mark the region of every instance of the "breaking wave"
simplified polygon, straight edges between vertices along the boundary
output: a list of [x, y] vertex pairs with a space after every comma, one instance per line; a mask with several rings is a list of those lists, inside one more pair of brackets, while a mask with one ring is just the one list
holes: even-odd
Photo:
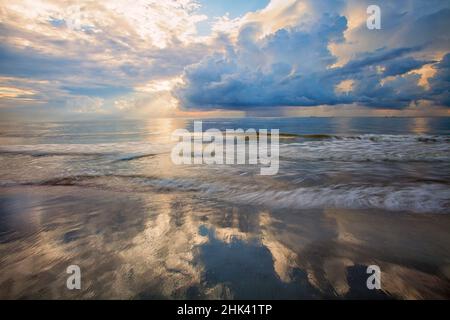
[[93, 144], [48, 144], [26, 145], [4, 145], [0, 146], [0, 154], [5, 154], [26, 155], [35, 157], [58, 156], [118, 156], [114, 159], [117, 161], [127, 161], [147, 157], [151, 157], [161, 153], [165, 153], [170, 151], [170, 148], [166, 145], [152, 143], [132, 142], [126, 143], [115, 143]]
[[[189, 178], [163, 178], [140, 175], [82, 175], [56, 178], [42, 181], [32, 181], [18, 184], [24, 185], [59, 186], [76, 186], [89, 187], [122, 192], [197, 192], [197, 196], [247, 205], [254, 205], [277, 209], [302, 209], [325, 208], [358, 209], [376, 209], [392, 211], [406, 211], [420, 213], [450, 213], [450, 189], [446, 183], [425, 182], [413, 184], [396, 184], [384, 186], [341, 184], [322, 186], [304, 187], [288, 189], [265, 185], [261, 186], [255, 184], [239, 183], [228, 184], [211, 181], [200, 181]], [[3, 183], [3, 186], [15, 184], [10, 181]]]
[[352, 161], [356, 162], [365, 161], [384, 161], [407, 162], [450, 162], [450, 139], [446, 136], [410, 135], [375, 135], [367, 134], [356, 136], [330, 136], [326, 139], [311, 139], [299, 142], [282, 144], [280, 150], [280, 155], [282, 159], [295, 160], [320, 161]]

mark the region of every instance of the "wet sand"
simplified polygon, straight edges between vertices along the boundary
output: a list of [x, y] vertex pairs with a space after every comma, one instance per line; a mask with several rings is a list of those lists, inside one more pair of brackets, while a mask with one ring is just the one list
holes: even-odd
[[[210, 201], [190, 191], [176, 192], [119, 192], [72, 186], [22, 186], [0, 188], [0, 299], [101, 299], [105, 298], [130, 299], [230, 299], [234, 298], [273, 299], [363, 299], [450, 299], [450, 219], [449, 215], [392, 212], [379, 210], [319, 209], [298, 210], [288, 209], [269, 209], [257, 206], [236, 205], [223, 201]], [[366, 268], [374, 263], [381, 268], [381, 291], [371, 291], [366, 288]], [[80, 265], [82, 289], [70, 291], [66, 287], [66, 268], [72, 264]]]

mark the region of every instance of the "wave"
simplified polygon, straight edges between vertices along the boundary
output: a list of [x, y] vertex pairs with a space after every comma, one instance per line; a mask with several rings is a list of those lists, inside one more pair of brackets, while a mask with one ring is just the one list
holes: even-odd
[[128, 161], [137, 160], [143, 158], [151, 158], [156, 156], [158, 154], [154, 154], [155, 153], [151, 154], [139, 154], [127, 155], [119, 158], [113, 161], [116, 162]]
[[40, 186], [76, 186], [89, 187], [107, 190], [130, 192], [140, 192], [153, 191], [157, 192], [174, 191], [204, 191], [210, 186], [206, 184], [200, 185], [196, 180], [182, 179], [166, 179], [152, 176], [138, 175], [98, 174], [100, 175], [85, 175], [65, 176], [42, 180], [17, 182], [9, 180], [0, 183], [1, 186], [15, 186], [19, 185]]
[[4, 145], [0, 146], [0, 154], [26, 155], [35, 157], [58, 156], [91, 156], [114, 155], [118, 155], [117, 161], [122, 161], [133, 160], [145, 157], [151, 157], [161, 153], [166, 153], [170, 151], [169, 145], [159, 144], [147, 142], [129, 142], [127, 143], [111, 143], [89, 144], [47, 144], [25, 145]]
[[377, 142], [416, 142], [429, 143], [438, 142], [442, 143], [445, 142], [450, 143], [450, 136], [428, 135], [399, 135], [377, 134], [346, 135], [320, 134], [294, 134], [280, 133], [280, 136], [294, 137], [307, 139], [328, 140], [357, 140]]
[[361, 135], [359, 136], [334, 137], [327, 139], [315, 139], [298, 142], [282, 144], [280, 150], [281, 159], [294, 160], [323, 161], [350, 161], [354, 162], [369, 161], [423, 162], [450, 162], [450, 142], [449, 138], [445, 136], [387, 135]]
[[246, 193], [234, 196], [233, 200], [245, 203], [262, 205], [270, 207], [297, 209], [320, 208], [326, 207], [356, 209], [377, 209], [393, 211], [406, 211], [420, 213], [449, 213], [450, 209], [450, 192], [447, 185], [433, 184], [423, 184], [414, 186], [386, 186], [382, 187], [364, 186], [351, 186], [339, 185], [323, 187], [300, 188], [288, 191], [271, 191]]
[[[288, 137], [291, 142], [285, 141], [280, 146], [280, 157], [287, 160], [348, 161], [403, 161], [446, 162], [450, 161], [450, 138], [446, 136], [418, 135], [379, 135], [369, 134], [349, 136], [344, 136], [321, 134], [313, 134], [299, 135], [282, 133], [281, 136]], [[152, 157], [158, 154], [171, 152], [171, 144], [167, 144], [152, 142], [123, 142], [121, 143], [74, 144], [47, 144], [25, 145], [0, 145], [0, 154], [26, 155], [35, 157], [58, 156], [112, 156], [114, 161], [130, 161], [147, 157]]]
[[[17, 183], [21, 185], [62, 186], [78, 186], [125, 192], [195, 192], [202, 197], [245, 205], [253, 205], [276, 209], [289, 209], [294, 210], [322, 208], [361, 209], [376, 209], [392, 211], [405, 211], [419, 213], [450, 213], [450, 190], [447, 183], [429, 182], [402, 184], [395, 184], [384, 186], [345, 184], [339, 184], [324, 186], [302, 187], [289, 189], [268, 185], [249, 184], [244, 182], [220, 183], [213, 181], [201, 181], [191, 178], [165, 178], [141, 175], [81, 175], [56, 178], [42, 181]], [[2, 186], [11, 186], [13, 182], [9, 181]]]

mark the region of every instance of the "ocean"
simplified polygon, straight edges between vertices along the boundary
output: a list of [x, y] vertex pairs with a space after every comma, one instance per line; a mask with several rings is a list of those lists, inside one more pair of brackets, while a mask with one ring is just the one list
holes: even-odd
[[[2, 122], [0, 130], [0, 298], [97, 299], [106, 298], [129, 299], [393, 299], [450, 298], [450, 118], [266, 118], [202, 119], [203, 129], [280, 129], [279, 172], [271, 176], [260, 175], [260, 165], [174, 165], [169, 154], [176, 142], [170, 138], [174, 130], [183, 128], [193, 131], [194, 119], [177, 119], [40, 122]], [[66, 286], [69, 265], [78, 265], [81, 271], [81, 290], [69, 290]], [[367, 289], [367, 267], [371, 265], [379, 266], [381, 273], [381, 290]]]

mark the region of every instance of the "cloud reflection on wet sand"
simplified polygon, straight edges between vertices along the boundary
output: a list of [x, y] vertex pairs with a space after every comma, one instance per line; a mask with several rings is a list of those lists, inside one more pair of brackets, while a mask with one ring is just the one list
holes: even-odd
[[[253, 206], [234, 206], [229, 203], [205, 200], [190, 192], [156, 192], [134, 193], [107, 191], [69, 186], [4, 188], [1, 193], [0, 276], [0, 298], [221, 298], [389, 298], [450, 298], [449, 269], [450, 254], [444, 244], [450, 242], [449, 230], [450, 220], [447, 215], [437, 215], [431, 218], [413, 214], [399, 214], [350, 210], [270, 210]], [[365, 265], [378, 264], [382, 271], [382, 293], [375, 293], [365, 290]], [[64, 270], [71, 264], [78, 264], [82, 271], [82, 291], [68, 291], [65, 286], [67, 275]]]

